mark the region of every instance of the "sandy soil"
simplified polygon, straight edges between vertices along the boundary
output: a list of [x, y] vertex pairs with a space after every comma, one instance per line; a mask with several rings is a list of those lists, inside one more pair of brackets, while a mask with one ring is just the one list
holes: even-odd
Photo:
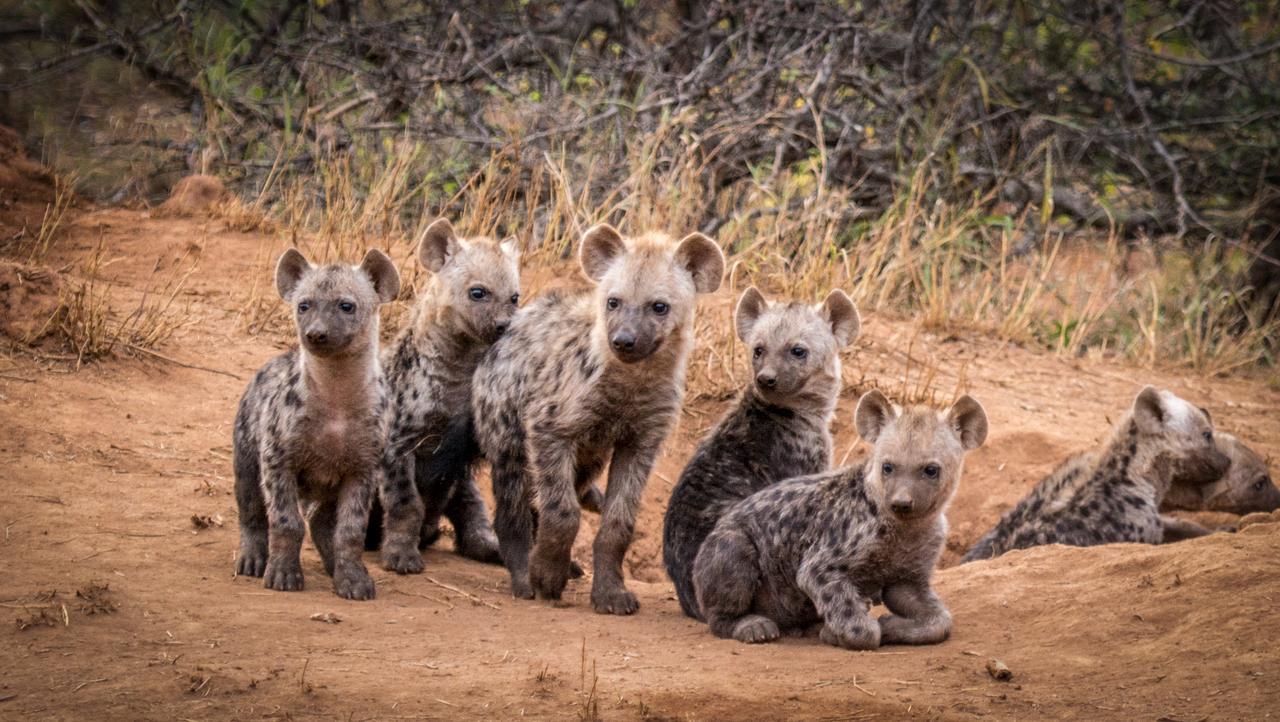
[[[954, 638], [938, 646], [849, 653], [804, 638], [756, 648], [717, 639], [682, 615], [660, 568], [660, 520], [670, 489], [691, 449], [725, 404], [695, 394], [651, 481], [628, 566], [642, 610], [628, 619], [592, 614], [585, 580], [573, 582], [562, 607], [510, 599], [503, 569], [462, 560], [442, 546], [428, 553], [425, 575], [401, 578], [382, 571], [368, 554], [379, 597], [365, 604], [337, 599], [309, 542], [304, 551], [307, 590], [291, 594], [264, 591], [259, 580], [232, 577], [237, 535], [230, 463], [230, 428], [236, 400], [253, 371], [284, 345], [268, 335], [248, 335], [241, 312], [254, 284], [269, 284], [265, 260], [281, 249], [276, 238], [230, 231], [217, 219], [152, 217], [136, 211], [86, 209], [73, 218], [47, 263], [62, 268], [103, 243], [120, 299], [136, 298], [157, 273], [199, 262], [183, 296], [194, 320], [160, 351], [199, 370], [149, 358], [106, 361], [73, 371], [68, 363], [15, 353], [0, 361], [0, 461], [6, 489], [0, 507], [0, 617], [10, 617], [0, 634], [0, 718], [470, 719], [474, 718], [763, 719], [1031, 718], [1217, 720], [1264, 718], [1280, 713], [1280, 630], [1273, 620], [1280, 601], [1280, 523], [1164, 547], [1042, 548], [955, 568], [957, 556], [1065, 454], [1095, 442], [1145, 381], [1167, 387], [1213, 410], [1215, 419], [1266, 454], [1280, 454], [1280, 393], [1251, 378], [1207, 380], [1183, 374], [1150, 372], [1104, 361], [1060, 358], [977, 336], [935, 337], [909, 323], [868, 315], [863, 337], [845, 361], [848, 384], [836, 424], [838, 459], [856, 451], [850, 415], [860, 386], [902, 387], [909, 340], [916, 368], [932, 359], [941, 370], [934, 384], [948, 398], [960, 374], [991, 415], [992, 435], [972, 457], [950, 515], [953, 533], [937, 585], [956, 618]], [[985, 671], [990, 658], [1007, 663], [1013, 679], [998, 682]], [[728, 293], [709, 300], [703, 311], [728, 319]], [[589, 558], [590, 523], [579, 538], [578, 556]]]

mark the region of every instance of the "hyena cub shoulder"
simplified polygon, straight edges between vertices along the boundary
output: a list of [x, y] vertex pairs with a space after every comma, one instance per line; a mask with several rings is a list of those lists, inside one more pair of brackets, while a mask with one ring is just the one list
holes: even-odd
[[1161, 516], [1158, 509], [1173, 484], [1205, 485], [1221, 478], [1232, 460], [1218, 448], [1208, 413], [1168, 391], [1147, 387], [1138, 394], [1131, 409], [1117, 424], [1106, 441], [1097, 449], [1069, 458], [1040, 483], [996, 524], [964, 557], [964, 562], [992, 558], [1011, 550], [1055, 543], [1076, 546], [1089, 546], [1119, 542], [1159, 544], [1166, 539], [1203, 535], [1209, 531], [1192, 523]]
[[[518, 250], [513, 239], [501, 243], [485, 237], [459, 238], [447, 219], [438, 219], [427, 228], [418, 246], [418, 262], [432, 274], [416, 303], [410, 321], [386, 351], [383, 363], [390, 391], [381, 501], [385, 511], [385, 537], [382, 541], [384, 567], [400, 573], [418, 573], [424, 568], [420, 551], [437, 539], [440, 516], [447, 516], [456, 531], [456, 549], [464, 556], [496, 564], [500, 561], [487, 510], [471, 475], [471, 464], [478, 452], [472, 433], [470, 407], [472, 377], [481, 357], [509, 326], [519, 300]], [[371, 520], [371, 538], [383, 525], [383, 519]]]
[[290, 249], [279, 259], [275, 279], [280, 296], [292, 305], [301, 348], [276, 357], [259, 371], [241, 398], [233, 431], [235, 482], [241, 537], [236, 573], [265, 578], [265, 587], [286, 591], [302, 589], [303, 579], [299, 555], [305, 529], [299, 503], [311, 502], [310, 533], [339, 596], [354, 599], [372, 599], [375, 587], [360, 558], [371, 497], [376, 488], [384, 439], [382, 421], [387, 399], [384, 377], [378, 362], [378, 306], [396, 298], [400, 280], [392, 262], [380, 251], [370, 250], [359, 266], [331, 265], [315, 268], [298, 251]]
[[667, 573], [673, 581], [682, 610], [689, 616], [700, 619], [691, 576], [697, 551], [718, 520], [732, 504], [782, 479], [825, 471], [831, 464], [831, 438], [828, 428], [841, 387], [840, 351], [858, 337], [861, 321], [854, 303], [841, 290], [833, 290], [818, 308], [797, 302], [769, 304], [755, 287], [745, 290], [734, 313], [737, 335], [751, 354], [753, 376], [736, 404], [702, 442], [686, 466], [670, 498], [664, 520], [663, 555]]
[[570, 552], [580, 524], [580, 500], [608, 463], [608, 486], [594, 548], [593, 608], [602, 613], [632, 614], [639, 605], [623, 583], [622, 562], [633, 535], [638, 503], [656, 456], [678, 414], [682, 400], [686, 362], [694, 340], [694, 315], [698, 295], [716, 291], [722, 279], [725, 257], [714, 241], [696, 232], [677, 243], [661, 233], [625, 239], [609, 225], [599, 225], [584, 233], [579, 252], [580, 265], [595, 287], [593, 292], [550, 294], [524, 308], [477, 368], [473, 388], [473, 413], [478, 443], [491, 464], [496, 504], [495, 530], [516, 597], [559, 599], [572, 569]]
[[[734, 506], [718, 523], [699, 550], [692, 575], [702, 615], [717, 636], [751, 643], [771, 641], [784, 630], [800, 630], [821, 621], [821, 640], [848, 649], [872, 649], [887, 643], [925, 644], [943, 641], [951, 632], [950, 614], [931, 588], [931, 576], [945, 541], [947, 525], [944, 513], [958, 485], [965, 453], [984, 443], [988, 424], [982, 405], [965, 395], [944, 413], [921, 405], [899, 411], [877, 390], [862, 396], [854, 416], [859, 435], [872, 445], [868, 457], [856, 465], [818, 475], [787, 480], [764, 489]], [[891, 613], [873, 620], [868, 609], [881, 600]]]
[[1280, 491], [1274, 482], [1265, 459], [1232, 434], [1218, 431], [1214, 433], [1216, 444], [1230, 459], [1230, 466], [1221, 479], [1204, 485], [1197, 485], [1183, 481], [1175, 481], [1161, 504], [1161, 510], [1219, 511], [1243, 515], [1253, 512], [1270, 512], [1280, 507]]

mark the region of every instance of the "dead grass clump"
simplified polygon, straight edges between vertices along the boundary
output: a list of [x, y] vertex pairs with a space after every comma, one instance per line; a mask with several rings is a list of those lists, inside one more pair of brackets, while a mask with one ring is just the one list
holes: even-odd
[[84, 587], [77, 590], [75, 595], [79, 602], [77, 606], [78, 611], [88, 616], [114, 613], [119, 610], [119, 605], [114, 599], [108, 583], [92, 582]]
[[0, 261], [0, 335], [20, 344], [27, 345], [34, 344], [46, 337], [51, 331], [50, 321], [58, 310], [63, 292], [62, 278], [51, 268]]

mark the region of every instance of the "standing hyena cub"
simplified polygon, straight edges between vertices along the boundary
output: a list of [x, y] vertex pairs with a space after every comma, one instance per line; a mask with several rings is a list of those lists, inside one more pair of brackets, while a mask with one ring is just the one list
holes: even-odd
[[[862, 463], [823, 474], [782, 481], [737, 503], [719, 522], [700, 548], [692, 574], [703, 617], [717, 636], [752, 643], [775, 640], [782, 630], [799, 630], [822, 621], [821, 641], [848, 649], [873, 649], [888, 643], [924, 644], [944, 641], [952, 628], [950, 614], [931, 588], [931, 576], [945, 541], [947, 524], [944, 513], [959, 483], [964, 454], [984, 443], [989, 423], [981, 404], [964, 395], [944, 414], [922, 405], [899, 411], [877, 390], [862, 396], [855, 412], [856, 430], [873, 448]], [[892, 614], [871, 618], [870, 606], [881, 600]]]
[[265, 587], [289, 592], [303, 587], [300, 552], [304, 531], [300, 502], [316, 502], [309, 520], [312, 537], [339, 596], [352, 599], [372, 599], [375, 586], [361, 560], [369, 504], [376, 487], [384, 436], [382, 422], [387, 392], [378, 359], [378, 306], [396, 298], [400, 279], [390, 259], [379, 250], [370, 250], [359, 267], [336, 265], [315, 268], [293, 248], [280, 257], [275, 274], [280, 296], [292, 304], [301, 347], [270, 360], [250, 383], [240, 403], [233, 432], [235, 476], [241, 535], [237, 574], [265, 577]]
[[672, 493], [664, 519], [663, 554], [667, 571], [674, 584], [683, 613], [700, 619], [692, 580], [693, 562], [703, 541], [729, 506], [782, 479], [826, 471], [832, 461], [829, 425], [841, 387], [840, 351], [858, 337], [861, 319], [853, 302], [841, 290], [833, 290], [819, 308], [796, 302], [769, 304], [754, 286], [744, 291], [735, 311], [736, 334], [751, 352], [753, 380], [743, 391], [738, 403], [710, 433], [690, 459]]
[[964, 556], [963, 562], [992, 558], [1011, 550], [1055, 543], [1077, 546], [1089, 546], [1119, 542], [1159, 544], [1164, 540], [1204, 535], [1210, 532], [1197, 524], [1161, 516], [1158, 509], [1172, 484], [1204, 485], [1220, 478], [1232, 460], [1217, 447], [1208, 413], [1173, 394], [1148, 386], [1138, 394], [1129, 413], [1118, 423], [1105, 443], [1098, 449], [1069, 458], [1042, 481]]
[[[470, 420], [472, 376], [482, 356], [505, 331], [515, 313], [519, 299], [518, 251], [513, 239], [499, 243], [486, 237], [459, 239], [449, 221], [442, 218], [429, 225], [418, 246], [418, 260], [433, 276], [419, 297], [410, 322], [385, 353], [384, 364], [391, 396], [381, 498], [385, 513], [385, 538], [382, 542], [383, 564], [390, 571], [415, 574], [424, 568], [420, 551], [436, 539], [442, 513], [455, 527], [457, 552], [470, 558], [495, 563], [501, 561], [486, 508], [469, 469], [476, 452]], [[382, 520], [370, 521], [370, 536], [375, 537]]]
[[474, 420], [478, 442], [491, 465], [497, 508], [495, 527], [515, 597], [559, 599], [571, 572], [570, 552], [580, 524], [580, 496], [589, 495], [592, 482], [608, 462], [608, 483], [594, 548], [593, 608], [602, 613], [631, 614], [638, 608], [637, 598], [623, 586], [622, 562], [633, 535], [638, 502], [657, 453], [681, 407], [686, 361], [693, 344], [696, 296], [717, 290], [724, 271], [724, 255], [712, 239], [694, 232], [677, 244], [657, 232], [626, 240], [607, 224], [586, 231], [579, 250], [580, 265], [596, 286], [593, 293], [550, 293], [522, 310], [476, 371], [473, 393]]

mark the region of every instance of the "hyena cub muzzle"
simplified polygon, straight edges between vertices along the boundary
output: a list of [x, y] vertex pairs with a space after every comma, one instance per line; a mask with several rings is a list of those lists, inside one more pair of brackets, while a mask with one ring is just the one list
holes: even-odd
[[754, 286], [742, 294], [735, 312], [736, 331], [751, 357], [752, 377], [736, 404], [707, 436], [690, 459], [672, 493], [664, 519], [663, 556], [668, 575], [673, 580], [682, 610], [689, 616], [699, 618], [692, 578], [694, 560], [705, 537], [732, 504], [781, 479], [825, 471], [831, 463], [831, 440], [828, 428], [841, 386], [840, 351], [857, 339], [861, 321], [854, 303], [841, 290], [833, 290], [817, 308], [798, 302], [770, 304]]
[[[870, 456], [856, 465], [822, 474], [781, 481], [737, 503], [721, 518], [698, 552], [692, 576], [702, 614], [715, 635], [750, 643], [765, 642], [820, 622], [822, 642], [850, 649], [872, 649], [887, 643], [922, 644], [942, 642], [950, 634], [951, 616], [931, 587], [931, 576], [946, 538], [945, 510], [958, 485], [965, 453], [981, 445], [987, 436], [988, 420], [980, 403], [965, 395], [944, 413], [920, 405], [900, 411], [876, 390], [863, 395], [854, 414], [859, 435], [871, 444]], [[881, 600], [891, 613], [874, 620], [868, 610]]]
[[[455, 530], [455, 548], [463, 556], [491, 563], [500, 563], [497, 544], [484, 503], [476, 487], [471, 468], [479, 454], [470, 417], [472, 375], [482, 356], [510, 325], [519, 301], [519, 255], [514, 238], [500, 243], [485, 237], [459, 238], [447, 219], [438, 219], [427, 228], [418, 245], [418, 261], [432, 276], [418, 297], [411, 320], [384, 354], [383, 365], [390, 389], [381, 505], [385, 520], [385, 538], [381, 539], [383, 567], [399, 573], [418, 573], [424, 568], [421, 550], [438, 538], [440, 516], [447, 517]], [[370, 521], [370, 541], [382, 531], [383, 518]]]
[[693, 321], [697, 295], [718, 289], [724, 269], [724, 255], [712, 240], [695, 232], [676, 244], [660, 233], [627, 240], [606, 224], [584, 233], [579, 252], [580, 265], [595, 285], [594, 293], [550, 293], [520, 311], [509, 329], [479, 364], [473, 385], [473, 416], [479, 443], [491, 466], [497, 508], [495, 529], [515, 597], [559, 599], [573, 569], [570, 552], [579, 527], [582, 504], [593, 497], [592, 482], [608, 466], [608, 482], [593, 550], [594, 575], [591, 597], [596, 612], [631, 614], [639, 603], [623, 584], [622, 562], [633, 535], [638, 503], [656, 456], [678, 414], [682, 399], [685, 367], [693, 341]]
[[295, 249], [283, 253], [275, 270], [278, 294], [292, 305], [301, 347], [270, 360], [256, 375], [240, 401], [233, 431], [235, 482], [241, 535], [236, 571], [243, 576], [263, 576], [266, 588], [292, 592], [303, 587], [300, 551], [304, 533], [301, 505], [308, 504], [311, 535], [339, 597], [370, 600], [376, 589], [361, 559], [370, 500], [377, 487], [384, 434], [382, 420], [387, 395], [378, 359], [378, 307], [397, 296], [400, 279], [389, 257], [371, 249], [359, 266], [331, 265], [315, 268]]
[[1173, 483], [1161, 506], [1162, 510], [1218, 511], [1243, 515], [1253, 512], [1270, 512], [1280, 508], [1280, 493], [1270, 473], [1266, 460], [1232, 434], [1215, 431], [1214, 436], [1217, 445], [1231, 460], [1229, 470], [1218, 480], [1207, 484]]

